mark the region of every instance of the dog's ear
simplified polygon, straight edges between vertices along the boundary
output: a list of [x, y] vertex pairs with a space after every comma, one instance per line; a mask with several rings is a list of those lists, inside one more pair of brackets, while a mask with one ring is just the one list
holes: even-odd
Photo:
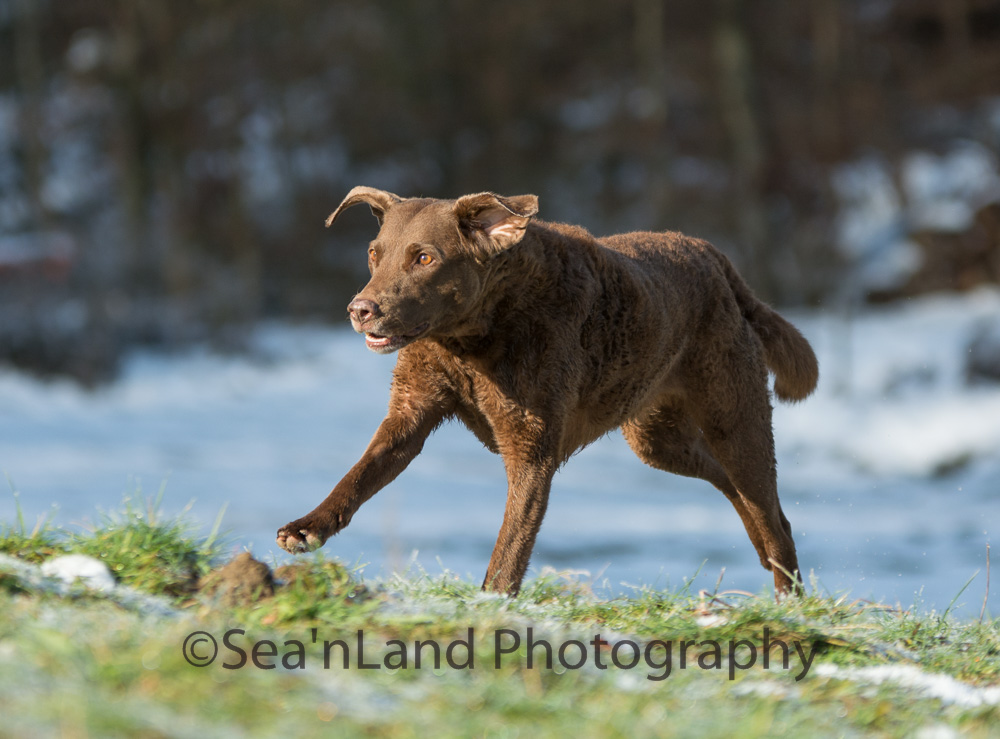
[[352, 189], [334, 212], [330, 214], [326, 220], [326, 227], [331, 226], [341, 212], [350, 207], [362, 202], [367, 203], [381, 226], [386, 212], [391, 206], [404, 200], [396, 195], [388, 192], [365, 186], [357, 186]]
[[489, 192], [459, 197], [454, 207], [454, 211], [463, 230], [473, 235], [482, 235], [498, 250], [503, 250], [519, 242], [523, 237], [529, 221], [538, 211], [538, 198], [534, 195], [525, 195], [510, 197], [502, 197]]

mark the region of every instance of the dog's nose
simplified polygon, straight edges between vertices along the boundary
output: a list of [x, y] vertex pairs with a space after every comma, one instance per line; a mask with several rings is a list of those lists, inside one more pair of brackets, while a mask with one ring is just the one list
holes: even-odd
[[371, 300], [362, 298], [356, 298], [348, 305], [348, 311], [352, 319], [358, 323], [364, 323], [371, 319], [378, 318], [381, 314], [378, 304]]

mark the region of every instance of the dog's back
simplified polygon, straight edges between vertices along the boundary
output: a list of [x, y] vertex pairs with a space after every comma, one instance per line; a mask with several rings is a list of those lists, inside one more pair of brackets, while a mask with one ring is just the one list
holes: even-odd
[[[602, 246], [633, 261], [635, 272], [660, 285], [668, 300], [662, 308], [681, 320], [690, 319], [691, 310], [711, 314], [714, 319], [704, 326], [710, 343], [716, 338], [727, 341], [740, 318], [747, 321], [762, 344], [766, 365], [775, 375], [775, 395], [781, 400], [791, 402], [802, 400], [814, 390], [818, 379], [818, 362], [809, 343], [794, 326], [755, 296], [727, 257], [710, 243], [675, 232], [637, 232], [597, 239]], [[678, 284], [684, 286], [681, 303], [685, 310], [677, 315], [678, 302], [668, 299]]]
[[[816, 386], [819, 366], [810, 345], [794, 327], [755, 296], [725, 255], [709, 243], [674, 232], [635, 232], [596, 239], [579, 227], [535, 221], [518, 249], [523, 250], [522, 259], [512, 259], [511, 272], [502, 285], [530, 308], [533, 320], [551, 324], [541, 329], [547, 337], [560, 336], [566, 328], [572, 339], [563, 341], [564, 361], [573, 366], [580, 385], [581, 421], [613, 428], [637, 413], [657, 396], [670, 393], [683, 394], [699, 387], [704, 363], [743, 341], [746, 325], [760, 343], [760, 361], [775, 374], [775, 395], [786, 402], [804, 399]], [[537, 280], [525, 278], [540, 272], [550, 275], [542, 284], [574, 284], [574, 301], [563, 296], [531, 294]], [[747, 372], [756, 373], [754, 352], [746, 352]], [[581, 436], [598, 436], [608, 428], [581, 429]], [[498, 327], [502, 337], [513, 334], [511, 327]], [[507, 312], [504, 320], [517, 322], [516, 312]]]

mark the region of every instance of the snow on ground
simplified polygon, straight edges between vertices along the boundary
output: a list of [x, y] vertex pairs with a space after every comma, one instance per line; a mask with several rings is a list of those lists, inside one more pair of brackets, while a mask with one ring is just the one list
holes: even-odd
[[[250, 357], [224, 357], [202, 352], [179, 357], [135, 354], [118, 383], [91, 393], [66, 382], [42, 382], [11, 371], [0, 372], [0, 466], [17, 489], [29, 525], [57, 504], [60, 525], [93, 522], [96, 509], [115, 510], [125, 492], [165, 490], [166, 512], [178, 512], [194, 498], [193, 514], [208, 530], [224, 503], [234, 550], [250, 546], [258, 557], [288, 560], [274, 545], [274, 530], [317, 504], [361, 454], [385, 411], [393, 359], [368, 353], [359, 337], [344, 330], [273, 325], [260, 328]], [[1000, 320], [1000, 290], [932, 297], [848, 316], [820, 313], [790, 316], [814, 344], [821, 361], [821, 383], [815, 395], [801, 404], [776, 408], [775, 428], [782, 502], [795, 531], [801, 563], [825, 588], [888, 602], [945, 609], [974, 572], [985, 568], [985, 548], [1000, 521], [1000, 385], [966, 386], [963, 367], [968, 342], [981, 321]], [[733, 509], [708, 483], [667, 475], [641, 465], [616, 433], [583, 450], [558, 474], [532, 566], [588, 570], [612, 592], [628, 591], [629, 584], [677, 587], [694, 576], [696, 587], [712, 587], [724, 567], [723, 586], [755, 590], [769, 582]], [[368, 563], [366, 574], [374, 576], [406, 567], [416, 549], [418, 564], [433, 573], [442, 567], [478, 578], [484, 573], [504, 510], [505, 482], [502, 464], [457, 423], [439, 429], [407, 471], [361, 509], [348, 529], [327, 544], [326, 551], [350, 563]], [[979, 615], [986, 577], [982, 572], [952, 611]], [[0, 493], [0, 523], [15, 519], [15, 497]], [[1000, 588], [994, 587], [990, 610], [1000, 613]]]
[[782, 457], [797, 453], [825, 459], [846, 471], [852, 468], [882, 476], [926, 477], [968, 458], [979, 458], [1000, 452], [1000, 392], [998, 386], [966, 386], [965, 361], [975, 327], [988, 320], [1000, 322], [1000, 292], [984, 290], [961, 297], [937, 296], [876, 309], [854, 317], [832, 315], [808, 316], [796, 321], [811, 340], [820, 358], [822, 380], [817, 393], [802, 406], [780, 407], [776, 414], [776, 435]]
[[945, 674], [924, 672], [914, 665], [902, 664], [855, 668], [847, 668], [828, 663], [816, 665], [816, 675], [823, 677], [846, 680], [875, 685], [887, 684], [914, 691], [923, 697], [937, 699], [946, 704], [952, 704], [964, 708], [979, 708], [985, 706], [1000, 705], [1000, 687], [973, 687]]
[[904, 283], [922, 265], [920, 250], [907, 236], [919, 230], [960, 233], [972, 227], [976, 211], [989, 203], [1000, 202], [1000, 164], [992, 148], [971, 140], [958, 140], [941, 155], [919, 150], [908, 152], [897, 165], [879, 155], [869, 154], [835, 168], [830, 181], [839, 201], [837, 245], [855, 268], [850, 286], [863, 292], [867, 289], [891, 289]]

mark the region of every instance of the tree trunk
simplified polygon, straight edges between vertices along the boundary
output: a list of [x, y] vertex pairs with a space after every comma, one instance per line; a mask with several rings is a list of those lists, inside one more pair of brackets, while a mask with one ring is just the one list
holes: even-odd
[[672, 156], [668, 125], [668, 109], [666, 47], [664, 36], [665, 0], [635, 0], [635, 19], [634, 36], [638, 68], [637, 75], [644, 99], [643, 104], [646, 125], [651, 129], [653, 145], [646, 158], [650, 168], [649, 179], [647, 183], [647, 197], [652, 206], [654, 219], [669, 213], [672, 193], [669, 172], [669, 167]]
[[717, 0], [713, 45], [719, 76], [718, 99], [721, 115], [730, 140], [732, 161], [736, 176], [736, 202], [738, 229], [746, 257], [743, 261], [743, 269], [754, 289], [766, 299], [772, 298], [775, 292], [770, 267], [770, 238], [764, 191], [764, 183], [767, 152], [754, 103], [754, 73], [748, 39], [741, 18], [744, 0]]
[[20, 0], [14, 7], [14, 47], [17, 84], [21, 92], [23, 114], [21, 124], [24, 146], [24, 158], [23, 167], [26, 192], [31, 210], [34, 228], [44, 228], [48, 219], [41, 195], [43, 175], [46, 166], [47, 152], [42, 137], [42, 116], [40, 108], [44, 82], [44, 71], [40, 41], [40, 30], [38, 18], [38, 3], [33, 0]]

